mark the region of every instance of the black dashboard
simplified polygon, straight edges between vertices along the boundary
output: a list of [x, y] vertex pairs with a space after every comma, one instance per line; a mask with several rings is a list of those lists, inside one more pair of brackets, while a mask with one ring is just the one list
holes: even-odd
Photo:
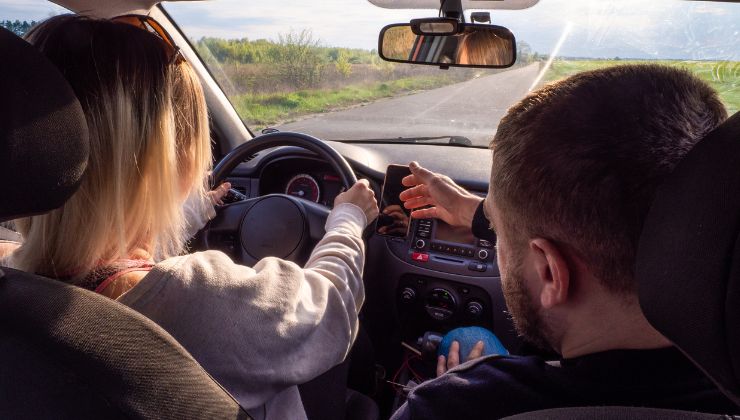
[[[397, 341], [413, 342], [427, 331], [445, 332], [460, 326], [477, 325], [492, 329], [510, 350], [515, 351], [520, 346], [507, 315], [492, 243], [477, 240], [468, 232], [457, 231], [436, 220], [414, 220], [407, 238], [395, 238], [377, 235], [367, 230], [367, 255], [364, 277], [366, 289], [366, 300], [363, 312], [363, 323], [379, 341], [390, 340], [388, 347], [397, 347]], [[348, 160], [358, 178], [367, 178], [379, 198], [386, 167], [390, 164], [407, 164], [414, 159], [431, 170], [445, 174], [470, 191], [482, 195], [486, 193], [490, 174], [491, 156], [489, 149], [409, 144], [359, 144], [327, 142]], [[338, 177], [329, 165], [303, 149], [291, 147], [280, 147], [266, 150], [236, 168], [228, 179], [232, 184], [250, 198], [274, 193], [289, 194], [330, 206], [343, 187]], [[387, 330], [392, 324], [394, 332], [389, 335]]]

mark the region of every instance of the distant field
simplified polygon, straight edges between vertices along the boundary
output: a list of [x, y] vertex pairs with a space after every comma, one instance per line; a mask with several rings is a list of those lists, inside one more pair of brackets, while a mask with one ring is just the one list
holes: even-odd
[[719, 93], [730, 114], [740, 111], [740, 62], [722, 61], [638, 61], [616, 60], [555, 60], [545, 77], [546, 81], [558, 80], [580, 72], [611, 66], [630, 63], [642, 63], [649, 62], [684, 68], [694, 73], [712, 85]]
[[379, 99], [432, 89], [458, 82], [465, 79], [452, 77], [449, 73], [441, 73], [437, 75], [424, 75], [380, 82], [362, 83], [335, 88], [323, 89], [307, 89], [290, 92], [265, 93], [261, 94], [245, 93], [233, 95], [230, 98], [240, 116], [251, 123], [256, 132], [266, 127], [306, 115], [328, 112], [338, 109], [372, 102]]

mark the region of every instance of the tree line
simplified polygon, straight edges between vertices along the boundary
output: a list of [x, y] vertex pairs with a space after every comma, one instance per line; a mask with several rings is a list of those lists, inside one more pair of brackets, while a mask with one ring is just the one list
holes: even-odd
[[247, 38], [237, 39], [228, 39], [204, 37], [195, 42], [195, 47], [206, 61], [214, 61], [220, 64], [235, 65], [256, 65], [269, 64], [269, 71], [275, 73], [278, 79], [297, 88], [316, 87], [330, 66], [334, 73], [346, 78], [352, 74], [354, 65], [367, 64], [377, 64], [378, 58], [375, 50], [367, 50], [324, 46], [309, 29], [279, 34], [277, 40], [268, 40], [264, 39], [252, 40]]
[[9, 30], [19, 36], [23, 36], [31, 27], [38, 23], [37, 21], [23, 21], [17, 20], [13, 21], [9, 20], [2, 20], [0, 23], [0, 27], [3, 27]]
[[281, 61], [288, 52], [314, 55], [319, 60], [328, 63], [344, 60], [351, 64], [371, 64], [376, 51], [372, 50], [332, 47], [323, 46], [319, 40], [313, 36], [310, 30], [303, 30], [298, 32], [293, 31], [285, 34], [280, 34], [277, 41], [263, 39], [251, 40], [247, 38], [237, 39], [227, 39], [208, 37], [204, 37], [196, 42], [196, 48], [206, 48], [216, 60], [223, 63], [260, 64]]

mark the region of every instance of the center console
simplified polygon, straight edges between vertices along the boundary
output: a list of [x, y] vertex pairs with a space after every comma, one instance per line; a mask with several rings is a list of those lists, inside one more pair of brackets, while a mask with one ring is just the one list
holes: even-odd
[[468, 276], [483, 277], [498, 276], [498, 268], [496, 264], [494, 244], [488, 241], [475, 238], [469, 228], [454, 227], [440, 220], [424, 219], [412, 220], [408, 238], [388, 237], [388, 245], [394, 255], [410, 264], [432, 270]]
[[[406, 188], [401, 181], [410, 174], [408, 167], [390, 165], [387, 170], [379, 206], [381, 210], [376, 223], [375, 234], [369, 240], [368, 249], [367, 278], [376, 279], [374, 284], [368, 284], [368, 299], [378, 302], [370, 305], [376, 310], [372, 317], [387, 322], [396, 321], [400, 329], [400, 340], [405, 343], [416, 343], [418, 338], [433, 332], [440, 336], [454, 328], [468, 326], [480, 326], [494, 331], [506, 346], [515, 344], [516, 338], [507, 315], [494, 248], [495, 243], [476, 238], [469, 227], [454, 227], [438, 219], [414, 219], [399, 197]], [[390, 301], [394, 310], [388, 311]]]
[[406, 339], [412, 339], [426, 331], [446, 332], [457, 327], [474, 325], [494, 330], [495, 314], [503, 315], [502, 302], [494, 302], [491, 296], [493, 291], [500, 295], [499, 276], [493, 243], [475, 238], [469, 228], [457, 228], [437, 219], [412, 219], [408, 236], [404, 238], [394, 237], [384, 238], [390, 252], [407, 266], [417, 267], [400, 274], [395, 290], [396, 311]]

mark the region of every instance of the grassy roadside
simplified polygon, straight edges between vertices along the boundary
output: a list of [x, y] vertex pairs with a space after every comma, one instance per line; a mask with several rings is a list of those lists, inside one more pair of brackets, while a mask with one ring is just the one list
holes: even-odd
[[354, 105], [371, 102], [379, 99], [396, 96], [407, 93], [431, 89], [455, 83], [460, 81], [446, 75], [437, 76], [421, 76], [404, 78], [390, 81], [347, 86], [335, 89], [323, 90], [301, 90], [289, 93], [263, 94], [245, 94], [235, 95], [230, 98], [240, 116], [254, 126], [256, 130], [304, 115], [327, 112], [337, 109]]
[[[438, 75], [421, 75], [380, 82], [353, 84], [333, 89], [308, 89], [285, 93], [264, 93], [260, 94], [244, 93], [231, 96], [231, 100], [240, 116], [256, 131], [306, 115], [329, 112], [355, 105], [369, 103], [377, 100], [436, 88], [462, 81], [465, 77], [456, 77], [443, 73]], [[606, 60], [556, 60], [545, 76], [544, 81], [558, 80], [580, 72], [621, 64], [650, 62], [684, 68], [692, 72], [708, 82], [720, 93], [721, 98], [731, 114], [740, 110], [740, 62], [694, 61], [668, 61], [664, 60], [648, 61]]]
[[[648, 62], [683, 68], [690, 71], [708, 82], [713, 88], [717, 90], [729, 113], [732, 114], [740, 110], [740, 62], [722, 61], [675, 61], [657, 60]], [[634, 63], [645, 63], [649, 61], [605, 60], [556, 60], [545, 76], [546, 81], [558, 80], [583, 71], [623, 64]]]

